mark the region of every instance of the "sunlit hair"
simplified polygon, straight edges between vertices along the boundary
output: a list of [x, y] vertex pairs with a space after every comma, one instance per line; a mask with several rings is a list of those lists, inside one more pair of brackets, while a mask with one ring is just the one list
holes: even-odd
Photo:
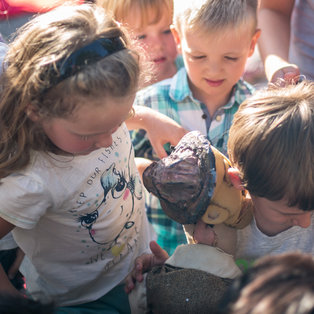
[[82, 98], [113, 97], [124, 97], [136, 92], [140, 76], [139, 57], [133, 50], [124, 49], [110, 55], [93, 64], [87, 66], [77, 73], [54, 86], [50, 86], [49, 69], [61, 59], [69, 56], [75, 51], [101, 37], [106, 38], [118, 37], [129, 47], [130, 42], [125, 31], [114, 22], [101, 7], [93, 5], [84, 4], [76, 6], [63, 6], [41, 15], [32, 20], [21, 29], [16, 38], [10, 45], [5, 61], [6, 69], [1, 77], [0, 86], [0, 178], [25, 167], [29, 163], [31, 150], [58, 152], [37, 123], [32, 122], [28, 116], [30, 104], [42, 120], [57, 117], [67, 118], [71, 115]]
[[223, 302], [228, 305], [228, 310], [221, 311], [222, 313], [237, 314], [299, 314], [314, 314], [314, 259], [312, 255], [299, 252], [295, 252], [261, 258], [243, 275], [234, 281]]
[[173, 22], [179, 33], [182, 27], [196, 31], [200, 30], [211, 31], [218, 31], [222, 29], [226, 29], [228, 27], [236, 27], [241, 26], [246, 23], [249, 23], [252, 34], [255, 32], [257, 24], [257, 14], [258, 0], [179, 0], [174, 0], [174, 13]]
[[134, 12], [136, 12], [140, 18], [137, 24], [141, 27], [144, 27], [150, 24], [156, 24], [167, 11], [169, 15], [169, 22], [171, 23], [172, 16], [173, 12], [173, 0], [97, 0], [96, 3], [104, 8], [112, 14], [114, 18], [119, 22], [124, 23], [127, 18]]
[[234, 117], [233, 123], [229, 133], [228, 148], [229, 157], [234, 167], [239, 169], [244, 187], [253, 195], [266, 198], [272, 201], [287, 199], [287, 206], [296, 206], [303, 210], [314, 210], [314, 94], [314, 82], [304, 81], [296, 85], [291, 85], [284, 87], [272, 86], [267, 89], [259, 91], [242, 103]]

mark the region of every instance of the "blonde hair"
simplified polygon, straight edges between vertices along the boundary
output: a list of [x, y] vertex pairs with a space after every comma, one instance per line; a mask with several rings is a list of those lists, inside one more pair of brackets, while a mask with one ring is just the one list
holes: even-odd
[[257, 14], [258, 0], [179, 0], [174, 0], [174, 13], [173, 22], [177, 30], [180, 31], [183, 24], [187, 29], [194, 30], [217, 31], [229, 27], [237, 27], [250, 20], [253, 20], [252, 34], [255, 32], [257, 24]]
[[[123, 97], [136, 92], [138, 85], [140, 70], [137, 56], [128, 48], [130, 43], [127, 35], [105, 12], [102, 8], [91, 4], [84, 4], [76, 6], [65, 5], [34, 18], [20, 30], [15, 40], [11, 43], [5, 59], [6, 69], [1, 77], [0, 86], [0, 178], [4, 177], [15, 171], [23, 168], [29, 163], [31, 150], [58, 152], [57, 148], [52, 144], [40, 127], [39, 123], [35, 123], [26, 115], [30, 104], [43, 119], [54, 117], [66, 118], [75, 110], [77, 101], [81, 97]], [[115, 38], [117, 37], [124, 43], [125, 48], [108, 56], [93, 64], [86, 66], [77, 73], [62, 81], [56, 85], [52, 85], [49, 75], [49, 70], [56, 65], [57, 61], [69, 56], [80, 48], [100, 38]], [[48, 91], [43, 93], [43, 89]]]
[[147, 25], [156, 23], [160, 20], [166, 9], [169, 12], [170, 22], [173, 14], [173, 1], [171, 0], [115, 0], [97, 0], [96, 3], [104, 8], [113, 15], [113, 18], [119, 22], [124, 23], [125, 20], [129, 15], [132, 9], [136, 9], [140, 16], [139, 26], [143, 27]]
[[314, 82], [304, 81], [296, 85], [289, 85], [284, 88], [273, 85], [267, 90], [261, 90], [241, 104], [234, 117], [233, 123], [229, 131], [228, 150], [229, 157], [234, 167], [239, 169], [244, 187], [253, 195], [266, 198], [273, 201], [287, 199], [288, 206], [297, 206], [303, 210], [314, 210], [314, 94]]

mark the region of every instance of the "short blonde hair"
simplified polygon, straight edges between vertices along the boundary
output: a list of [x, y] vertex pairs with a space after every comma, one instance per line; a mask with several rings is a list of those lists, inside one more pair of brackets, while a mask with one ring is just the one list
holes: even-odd
[[[170, 22], [173, 14], [173, 0], [110, 0], [97, 0], [96, 3], [104, 8], [113, 15], [113, 18], [119, 22], [123, 23], [130, 13], [132, 9], [136, 9], [140, 14], [140, 19], [139, 24], [142, 28], [150, 23], [157, 23], [165, 12], [165, 8], [169, 12]], [[151, 13], [154, 13], [152, 17]]]
[[174, 12], [173, 23], [177, 30], [180, 31], [182, 26], [189, 29], [194, 30], [216, 31], [224, 28], [228, 26], [237, 27], [250, 19], [254, 21], [253, 26], [252, 33], [255, 32], [257, 25], [257, 14], [258, 0], [180, 0], [174, 0]]
[[253, 195], [266, 198], [273, 201], [287, 199], [288, 206], [297, 206], [303, 210], [314, 210], [314, 204], [314, 86], [314, 82], [304, 81], [296, 85], [289, 85], [284, 88], [274, 85], [265, 90], [259, 91], [242, 103], [236, 113], [229, 133], [228, 148], [229, 157], [234, 167], [239, 169], [244, 187]]

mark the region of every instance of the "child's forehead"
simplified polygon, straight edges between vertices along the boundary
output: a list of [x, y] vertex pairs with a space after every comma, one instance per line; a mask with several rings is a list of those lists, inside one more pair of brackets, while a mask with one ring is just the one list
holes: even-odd
[[135, 29], [140, 29], [146, 27], [150, 25], [156, 24], [162, 19], [169, 20], [169, 26], [172, 21], [172, 12], [171, 8], [164, 3], [160, 3], [158, 6], [155, 1], [154, 3], [145, 6], [141, 6], [138, 4], [134, 3], [125, 14], [124, 19], [123, 17], [123, 22], [128, 24], [129, 27]]
[[229, 32], [238, 33], [245, 30], [245, 33], [252, 35], [256, 32], [256, 20], [252, 16], [248, 14], [245, 19], [240, 20], [236, 21], [222, 21], [218, 24], [213, 21], [209, 19], [195, 19], [183, 18], [176, 20], [175, 25], [176, 27], [181, 33], [183, 36], [183, 30], [187, 31], [191, 34], [192, 33], [199, 34], [197, 33], [210, 34], [222, 34], [225, 32]]
[[[226, 24], [225, 26], [217, 28], [206, 27], [206, 26], [191, 27], [188, 25], [183, 25], [180, 32], [181, 34], [181, 40], [188, 38], [204, 38], [206, 45], [208, 41], [221, 42], [227, 45], [229, 43], [224, 41], [231, 37], [233, 42], [237, 40], [242, 42], [247, 40], [251, 40], [251, 39], [255, 32], [255, 29], [253, 28], [251, 23], [242, 23], [241, 25], [235, 26], [231, 24]], [[252, 32], [249, 30], [252, 29]]]

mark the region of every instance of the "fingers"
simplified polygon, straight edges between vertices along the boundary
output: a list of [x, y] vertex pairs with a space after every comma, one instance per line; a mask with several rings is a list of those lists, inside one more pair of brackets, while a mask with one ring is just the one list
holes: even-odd
[[156, 144], [153, 142], [151, 142], [152, 146], [158, 157], [159, 158], [161, 159], [166, 157], [168, 156], [162, 144], [158, 143]]
[[129, 294], [135, 287], [136, 282], [142, 282], [144, 277], [143, 278], [143, 273], [148, 270], [150, 269], [148, 265], [150, 265], [152, 256], [151, 254], [144, 254], [136, 258], [134, 267], [130, 274], [127, 276], [125, 281], [126, 283], [124, 288], [126, 293]]
[[125, 281], [125, 285], [124, 289], [127, 294], [128, 294], [135, 288], [135, 284], [133, 280], [132, 275], [128, 275]]
[[296, 65], [290, 64], [279, 69], [272, 75], [271, 82], [276, 84], [280, 86], [284, 86], [287, 84], [292, 84], [297, 83], [300, 77], [300, 73], [299, 69]]
[[134, 288], [136, 282], [142, 282], [144, 278], [143, 273], [150, 271], [153, 266], [162, 265], [167, 260], [169, 256], [167, 252], [160, 247], [155, 241], [150, 241], [150, 248], [153, 254], [144, 254], [136, 258], [134, 267], [130, 274], [127, 277], [125, 281], [126, 282], [125, 289], [125, 293], [130, 293]]

